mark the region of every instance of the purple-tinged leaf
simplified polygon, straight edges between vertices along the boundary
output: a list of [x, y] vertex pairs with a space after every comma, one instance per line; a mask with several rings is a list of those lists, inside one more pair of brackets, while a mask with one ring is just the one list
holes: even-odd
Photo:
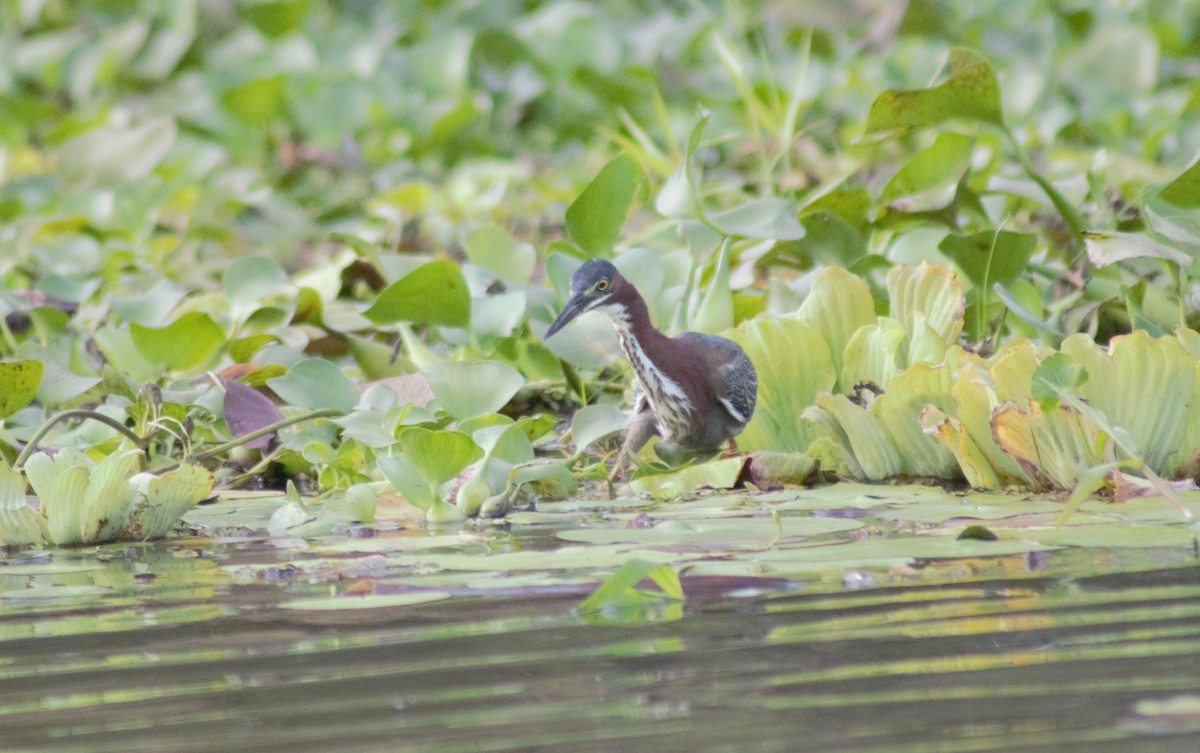
[[[221, 380], [225, 391], [224, 404], [224, 413], [227, 425], [233, 437], [240, 437], [282, 420], [283, 416], [273, 402], [267, 397], [252, 387], [234, 380]], [[268, 434], [257, 438], [247, 443], [245, 447], [261, 449], [267, 447], [272, 436]]]

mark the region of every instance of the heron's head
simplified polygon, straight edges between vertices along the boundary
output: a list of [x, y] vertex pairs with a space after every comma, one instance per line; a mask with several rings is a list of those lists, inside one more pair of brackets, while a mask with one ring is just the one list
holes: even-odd
[[605, 260], [596, 259], [586, 262], [576, 270], [571, 279], [571, 297], [548, 329], [545, 337], [549, 338], [578, 316], [593, 309], [620, 304], [623, 295], [628, 284], [620, 274], [612, 263]]

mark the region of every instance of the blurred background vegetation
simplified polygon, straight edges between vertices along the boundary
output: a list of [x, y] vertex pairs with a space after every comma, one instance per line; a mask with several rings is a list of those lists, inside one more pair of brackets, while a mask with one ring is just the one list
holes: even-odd
[[[242, 365], [235, 375], [258, 386], [311, 357], [332, 359], [357, 384], [463, 358], [502, 360], [527, 387], [508, 410], [512, 415], [621, 391], [611, 331], [583, 328], [550, 348], [540, 340], [579, 258], [610, 255], [646, 295], [660, 327], [722, 331], [759, 314], [796, 312], [820, 267], [840, 264], [865, 280], [878, 314], [888, 312], [887, 270], [928, 261], [955, 270], [966, 293], [961, 342], [981, 354], [1018, 335], [1053, 346], [1079, 332], [1103, 342], [1137, 328], [1159, 336], [1198, 320], [1194, 260], [1200, 249], [1200, 175], [1188, 169], [1200, 147], [1200, 6], [1181, 0], [1134, 2], [840, 2], [370, 2], [366, 0], [2, 0], [0, 24], [0, 354], [45, 364], [36, 403], [7, 420], [3, 439], [9, 455], [54, 408], [98, 403], [136, 424], [142, 381], [181, 389], [207, 370]], [[167, 396], [210, 431], [196, 440], [227, 438], [217, 398], [192, 391]], [[332, 406], [283, 382], [275, 397], [308, 409]], [[339, 407], [357, 393], [340, 383]]]

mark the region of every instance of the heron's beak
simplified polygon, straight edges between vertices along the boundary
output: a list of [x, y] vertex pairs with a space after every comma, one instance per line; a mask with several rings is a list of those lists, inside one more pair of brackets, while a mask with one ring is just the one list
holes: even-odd
[[548, 339], [570, 322], [591, 308], [593, 301], [582, 294], [577, 294], [572, 296], [546, 332], [544, 339]]

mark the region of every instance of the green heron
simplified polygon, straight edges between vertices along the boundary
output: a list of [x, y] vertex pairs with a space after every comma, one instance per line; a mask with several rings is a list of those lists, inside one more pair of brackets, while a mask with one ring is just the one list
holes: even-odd
[[[733, 441], [751, 418], [756, 404], [757, 378], [755, 367], [739, 344], [715, 335], [687, 331], [675, 337], [666, 336], [652, 325], [644, 298], [607, 260], [592, 260], [583, 264], [571, 277], [571, 298], [545, 334], [547, 339], [581, 314], [597, 308], [611, 317], [627, 358], [642, 389], [634, 408], [634, 419], [621, 454], [638, 451], [655, 432], [669, 444], [658, 453], [663, 457], [708, 454], [718, 450], [724, 442], [730, 450], [736, 447]], [[614, 474], [620, 471], [620, 460]]]

